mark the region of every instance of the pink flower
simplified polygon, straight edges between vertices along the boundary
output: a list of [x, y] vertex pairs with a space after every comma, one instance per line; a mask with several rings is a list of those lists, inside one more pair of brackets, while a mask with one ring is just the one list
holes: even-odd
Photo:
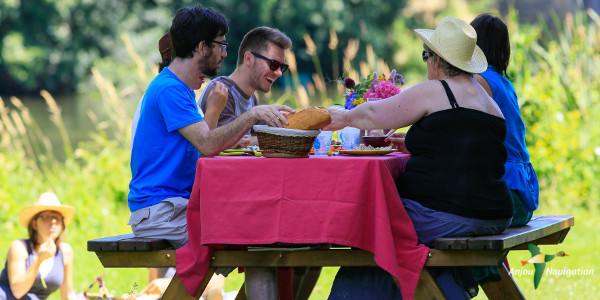
[[381, 81], [367, 90], [363, 97], [366, 98], [379, 98], [383, 99], [388, 98], [397, 94], [402, 91], [393, 83], [389, 81]]

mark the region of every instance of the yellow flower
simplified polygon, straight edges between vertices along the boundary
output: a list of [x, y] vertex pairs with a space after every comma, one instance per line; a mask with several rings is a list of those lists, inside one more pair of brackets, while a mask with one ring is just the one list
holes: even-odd
[[352, 103], [356, 106], [360, 105], [361, 104], [367, 102], [361, 97], [357, 97], [359, 98], [354, 99]]

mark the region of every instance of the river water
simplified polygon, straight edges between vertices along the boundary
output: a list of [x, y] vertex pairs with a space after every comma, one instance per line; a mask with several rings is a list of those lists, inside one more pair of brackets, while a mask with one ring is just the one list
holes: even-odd
[[[74, 95], [53, 95], [61, 111], [61, 118], [67, 131], [71, 145], [75, 149], [78, 143], [90, 140], [90, 134], [96, 130], [96, 123], [92, 122], [86, 113], [89, 109], [97, 115], [99, 121], [104, 121], [108, 120], [106, 113], [99, 100], [93, 100], [94, 96], [86, 95]], [[42, 131], [50, 140], [53, 146], [55, 158], [63, 161], [65, 157], [64, 146], [58, 127], [50, 120], [51, 113], [49, 111], [46, 101], [40, 96], [28, 96], [26, 97], [16, 97], [27, 107], [36, 123]], [[2, 96], [3, 103], [11, 109], [15, 108], [10, 101], [10, 97]]]

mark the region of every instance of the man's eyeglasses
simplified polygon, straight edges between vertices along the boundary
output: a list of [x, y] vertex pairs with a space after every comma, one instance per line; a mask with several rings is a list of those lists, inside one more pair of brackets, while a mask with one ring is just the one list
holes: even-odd
[[222, 42], [214, 40], [212, 41], [210, 41], [216, 43], [220, 45], [221, 45], [221, 50], [223, 51], [227, 51], [227, 48], [229, 44], [225, 42]]
[[422, 51], [422, 56], [423, 62], [426, 62], [431, 55], [431, 53], [429, 51], [425, 50]]
[[50, 221], [55, 220], [58, 222], [62, 222], [63, 220], [63, 216], [59, 214], [41, 214], [37, 217], [40, 218], [46, 222], [52, 222]]
[[281, 71], [282, 73], [286, 71], [289, 67], [290, 66], [286, 64], [278, 61], [276, 60], [270, 59], [257, 53], [253, 52], [250, 53], [256, 57], [265, 60], [269, 62], [269, 68], [271, 71], [275, 71], [279, 68], [281, 68]]

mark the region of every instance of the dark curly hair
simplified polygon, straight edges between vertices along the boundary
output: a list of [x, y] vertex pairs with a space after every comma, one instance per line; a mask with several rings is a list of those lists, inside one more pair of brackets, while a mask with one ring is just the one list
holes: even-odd
[[192, 8], [182, 8], [177, 11], [169, 31], [173, 48], [172, 51], [172, 58], [178, 57], [181, 58], [191, 58], [195, 50], [200, 42], [204, 41], [209, 45], [218, 36], [226, 34], [229, 29], [225, 16], [211, 8], [204, 8], [200, 5]]

